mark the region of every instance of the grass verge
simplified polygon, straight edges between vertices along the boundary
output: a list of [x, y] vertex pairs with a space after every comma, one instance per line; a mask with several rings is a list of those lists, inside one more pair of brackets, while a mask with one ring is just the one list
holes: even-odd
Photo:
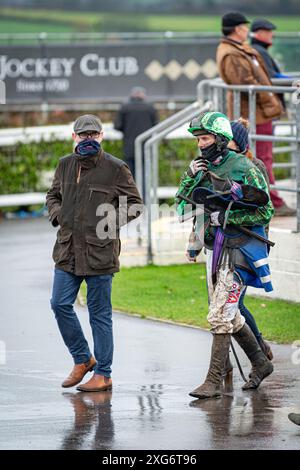
[[[41, 31], [52, 31], [46, 25], [47, 21], [57, 25], [61, 24], [63, 30], [67, 32], [70, 28], [74, 31], [117, 31], [131, 31], [135, 24], [142, 22], [143, 28], [138, 30], [151, 31], [166, 31], [213, 32], [220, 33], [221, 23], [221, 17], [218, 15], [164, 15], [138, 14], [122, 13], [122, 14], [106, 12], [107, 13], [89, 12], [75, 12], [63, 10], [29, 9], [2, 7], [0, 10], [0, 18], [9, 20], [24, 21], [24, 29], [23, 31], [18, 28], [20, 32], [28, 32], [29, 22], [36, 22], [36, 25], [32, 24], [32, 32], [36, 32], [37, 24]], [[268, 19], [276, 24], [279, 32], [293, 32], [299, 30], [300, 16], [268, 16]], [[108, 24], [110, 27], [106, 29]], [[13, 30], [10, 32], [17, 32]]]
[[[207, 298], [205, 276], [205, 266], [201, 264], [193, 264], [189, 265], [153, 266], [123, 268], [114, 276], [112, 299], [114, 309], [131, 313], [137, 313], [143, 317], [153, 317], [205, 328], [209, 327], [206, 319], [207, 313]], [[290, 343], [300, 338], [300, 313], [299, 304], [280, 300], [247, 296], [245, 304], [254, 315], [260, 330], [265, 338], [280, 343]], [[82, 293], [84, 299], [86, 294], [86, 285], [82, 284]]]

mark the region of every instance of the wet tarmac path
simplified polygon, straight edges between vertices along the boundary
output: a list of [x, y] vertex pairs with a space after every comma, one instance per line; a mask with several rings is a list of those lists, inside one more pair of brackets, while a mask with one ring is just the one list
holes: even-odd
[[[300, 428], [288, 421], [287, 414], [292, 411], [300, 411], [300, 365], [293, 364], [292, 357], [296, 350], [289, 346], [273, 345], [275, 371], [256, 392], [241, 392], [242, 381], [235, 366], [234, 396], [213, 400], [194, 400], [187, 394], [205, 378], [209, 360], [211, 335], [201, 330], [156, 322], [114, 313], [115, 348], [113, 370], [113, 392], [81, 393], [73, 389], [61, 389], [60, 384], [72, 367], [72, 361], [60, 337], [49, 302], [51, 292], [53, 268], [51, 256], [55, 233], [46, 219], [0, 222], [0, 270], [1, 274], [0, 335], [1, 354], [0, 373], [0, 449], [300, 449]], [[77, 307], [79, 318], [91, 342], [91, 338], [86, 309]], [[247, 371], [248, 361], [237, 346], [241, 361]]]

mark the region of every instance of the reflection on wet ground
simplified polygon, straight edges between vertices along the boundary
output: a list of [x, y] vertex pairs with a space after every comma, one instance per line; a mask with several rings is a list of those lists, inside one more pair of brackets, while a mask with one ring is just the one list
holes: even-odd
[[112, 391], [104, 392], [84, 392], [78, 393], [66, 392], [62, 395], [69, 401], [73, 408], [74, 414], [74, 421], [73, 425], [65, 435], [60, 449], [84, 449], [86, 446], [86, 440], [91, 448], [98, 450], [109, 449], [113, 446], [114, 432], [114, 428], [111, 411], [111, 405]]

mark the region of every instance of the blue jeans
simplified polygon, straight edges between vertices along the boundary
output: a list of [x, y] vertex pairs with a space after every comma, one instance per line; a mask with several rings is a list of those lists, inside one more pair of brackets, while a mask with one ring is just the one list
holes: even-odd
[[78, 318], [74, 310], [73, 305], [76, 299], [81, 283], [85, 280], [87, 284], [87, 305], [89, 313], [89, 319], [92, 331], [94, 344], [94, 354], [97, 361], [95, 368], [95, 373], [108, 377], [111, 375], [111, 367], [113, 356], [112, 306], [111, 305], [111, 291], [113, 274], [104, 275], [80, 276], [55, 268], [54, 273], [54, 279], [51, 303], [51, 307], [54, 312], [61, 334], [66, 345], [76, 364], [80, 364], [88, 361], [91, 357], [91, 353], [87, 342], [85, 338]]
[[256, 322], [253, 316], [250, 312], [245, 306], [244, 303], [244, 299], [246, 292], [246, 288], [245, 288], [242, 293], [239, 300], [239, 308], [240, 312], [245, 318], [246, 322], [251, 329], [257, 340], [259, 340], [261, 336], [261, 334], [258, 329]]

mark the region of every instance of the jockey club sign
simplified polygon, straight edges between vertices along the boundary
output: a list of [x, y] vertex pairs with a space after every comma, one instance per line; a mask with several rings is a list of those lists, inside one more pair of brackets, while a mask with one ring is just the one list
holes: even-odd
[[207, 39], [205, 44], [196, 39], [182, 43], [168, 43], [157, 41], [95, 45], [86, 44], [72, 45], [59, 45], [45, 44], [37, 46], [5, 46], [0, 48], [0, 79], [6, 83], [7, 104], [49, 102], [65, 103], [70, 102], [116, 102], [125, 98], [132, 87], [137, 85], [146, 87], [149, 98], [163, 101], [192, 99], [195, 97], [196, 85], [201, 78], [211, 78], [217, 75], [215, 59], [217, 39]]

